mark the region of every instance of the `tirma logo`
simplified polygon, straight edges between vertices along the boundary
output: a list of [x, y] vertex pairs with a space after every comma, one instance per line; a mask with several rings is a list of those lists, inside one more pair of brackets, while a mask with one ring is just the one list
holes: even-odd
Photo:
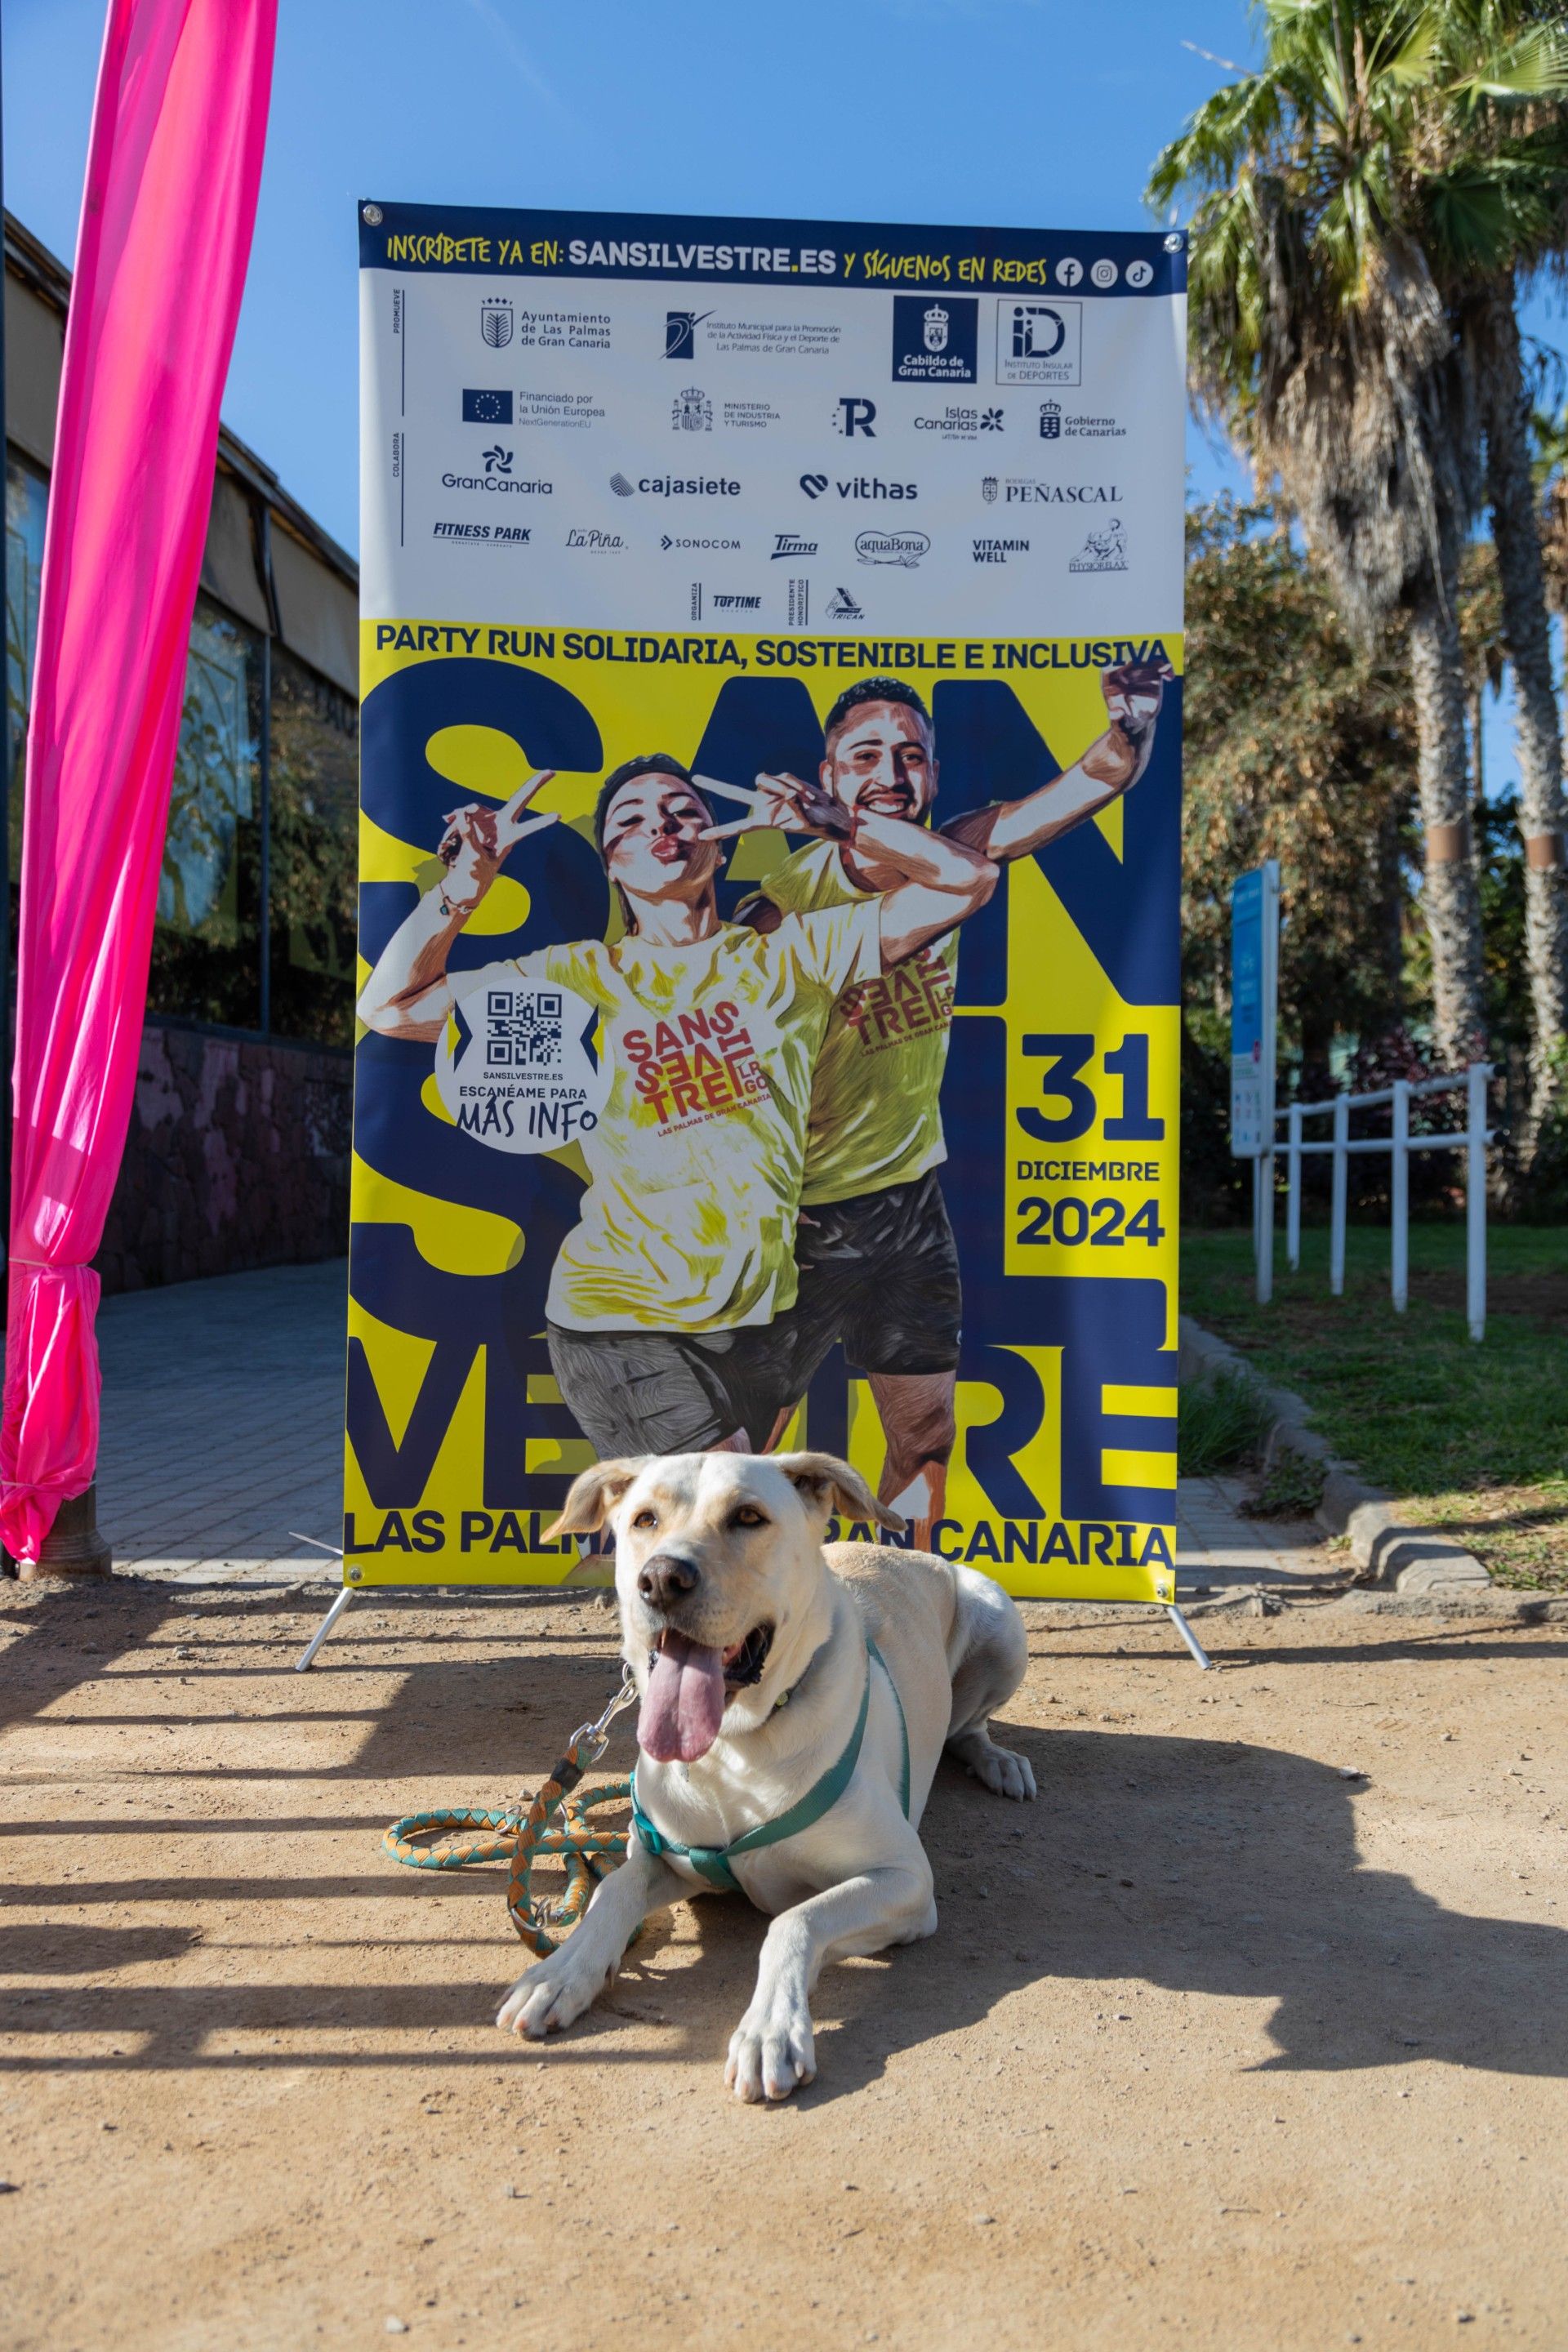
[[814, 556], [818, 553], [818, 542], [805, 541], [800, 534], [789, 531], [776, 532], [772, 560]]
[[974, 383], [977, 379], [978, 298], [946, 295], [895, 295], [891, 376], [895, 382], [934, 383]]

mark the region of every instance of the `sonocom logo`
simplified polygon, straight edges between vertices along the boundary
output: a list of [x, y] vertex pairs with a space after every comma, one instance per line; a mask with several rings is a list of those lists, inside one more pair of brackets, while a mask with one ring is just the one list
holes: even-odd
[[[738, 480], [721, 477], [695, 478], [661, 477], [639, 478], [635, 486], [636, 491], [657, 496], [734, 497], [740, 495], [742, 487]], [[610, 478], [612, 489], [620, 497], [631, 497], [634, 493], [634, 486], [624, 475], [617, 472]]]

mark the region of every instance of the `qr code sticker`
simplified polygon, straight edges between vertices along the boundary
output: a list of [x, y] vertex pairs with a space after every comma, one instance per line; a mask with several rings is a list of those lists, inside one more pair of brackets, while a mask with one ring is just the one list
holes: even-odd
[[485, 1062], [489, 1068], [537, 1069], [553, 1067], [561, 1061], [563, 1040], [563, 998], [557, 991], [487, 991], [488, 1030]]

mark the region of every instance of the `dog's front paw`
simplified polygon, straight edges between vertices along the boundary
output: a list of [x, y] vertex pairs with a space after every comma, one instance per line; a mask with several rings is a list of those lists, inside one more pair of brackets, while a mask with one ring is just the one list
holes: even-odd
[[570, 1942], [527, 1971], [513, 1986], [497, 2015], [497, 2026], [538, 2040], [569, 2026], [589, 2008], [613, 1972], [602, 1972], [573, 1960]]
[[782, 2100], [816, 2076], [814, 2032], [805, 2000], [780, 1992], [765, 2003], [753, 2001], [731, 2041], [725, 2074], [726, 2084], [741, 2100], [751, 2104]]
[[969, 1769], [991, 1792], [1014, 1801], [1026, 1801], [1037, 1799], [1037, 1787], [1031, 1765], [1022, 1754], [1001, 1747], [989, 1742], [988, 1752], [969, 1760]]

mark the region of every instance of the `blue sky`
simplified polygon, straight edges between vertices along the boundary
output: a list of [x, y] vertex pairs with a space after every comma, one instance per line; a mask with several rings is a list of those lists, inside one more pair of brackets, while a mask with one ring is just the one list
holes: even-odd
[[[597, 0], [549, 7], [535, 0], [282, 0], [273, 108], [254, 253], [225, 405], [226, 419], [339, 540], [356, 549], [355, 197], [921, 222], [1116, 228], [1147, 225], [1140, 194], [1151, 159], [1224, 73], [1198, 51], [1245, 62], [1252, 53], [1246, 0], [795, 0], [778, 9], [704, 0]], [[74, 244], [104, 0], [3, 0], [5, 202], [68, 264]], [[1246, 478], [1194, 425], [1188, 436], [1194, 494]], [[1489, 783], [1513, 772], [1502, 714], [1489, 733]], [[1533, 331], [1562, 343], [1561, 299], [1531, 305]]]

